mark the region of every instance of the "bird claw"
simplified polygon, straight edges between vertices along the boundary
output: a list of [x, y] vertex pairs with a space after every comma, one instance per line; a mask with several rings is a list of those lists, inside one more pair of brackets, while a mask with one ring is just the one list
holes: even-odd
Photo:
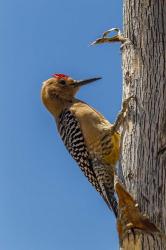
[[[124, 36], [121, 32], [119, 28], [112, 28], [108, 30], [103, 33], [102, 37], [101, 37], [97, 39], [89, 45], [103, 44], [101, 43], [104, 43], [119, 42], [124, 43], [129, 40], [128, 38], [124, 37]], [[117, 32], [117, 34], [111, 37], [108, 37], [108, 34], [112, 32]]]
[[122, 104], [122, 108], [117, 117], [115, 122], [112, 127], [112, 134], [118, 131], [121, 125], [123, 125], [126, 115], [125, 115], [130, 103], [130, 102], [132, 99], [136, 101], [137, 99], [135, 95], [132, 95], [130, 96], [124, 100]]

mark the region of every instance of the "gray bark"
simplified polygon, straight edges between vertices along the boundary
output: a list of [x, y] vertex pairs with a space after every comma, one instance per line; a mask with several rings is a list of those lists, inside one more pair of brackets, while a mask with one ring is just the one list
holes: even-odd
[[[133, 107], [128, 116], [124, 127], [122, 139], [122, 144], [121, 163], [125, 182], [127, 189], [138, 202], [141, 212], [147, 214], [150, 220], [160, 229], [163, 234], [166, 234], [166, 76], [165, 78], [166, 70], [166, 0], [124, 0], [124, 34], [131, 42], [123, 46], [122, 51], [124, 99], [134, 94], [138, 100], [133, 105]], [[155, 234], [146, 234], [142, 232], [141, 234], [136, 234], [136, 239], [135, 244], [132, 234], [123, 240], [123, 249], [131, 250], [136, 249], [144, 250], [145, 249], [161, 250], [166, 249], [166, 243], [164, 238]]]

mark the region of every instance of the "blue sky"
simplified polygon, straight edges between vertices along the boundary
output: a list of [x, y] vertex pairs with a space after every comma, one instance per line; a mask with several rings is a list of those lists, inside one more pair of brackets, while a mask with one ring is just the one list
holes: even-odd
[[108, 28], [122, 26], [122, 1], [77, 0], [31, 0], [27, 1], [19, 0], [0, 0], [0, 31], [1, 35], [0, 44], [0, 83], [1, 87], [0, 96], [0, 111], [1, 115], [0, 132], [0, 198], [1, 202], [0, 209], [0, 249], [5, 250], [102, 250], [118, 250], [118, 241], [114, 218], [101, 198], [90, 185], [64, 147], [57, 133], [53, 119], [41, 103], [40, 96], [41, 83], [53, 73], [65, 73], [76, 79], [98, 76], [103, 76], [102, 80], [81, 89], [77, 96], [90, 104], [102, 113], [113, 123], [121, 103], [121, 56], [118, 44], [90, 47], [89, 44]]

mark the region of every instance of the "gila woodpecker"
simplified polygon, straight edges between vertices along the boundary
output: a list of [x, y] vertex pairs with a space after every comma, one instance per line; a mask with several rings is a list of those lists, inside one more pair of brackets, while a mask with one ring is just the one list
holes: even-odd
[[54, 116], [59, 133], [66, 147], [71, 155], [77, 163], [84, 174], [88, 178], [89, 182], [93, 185], [103, 198], [109, 207], [114, 213], [117, 218], [117, 201], [114, 192], [114, 176], [116, 161], [117, 163], [119, 157], [120, 135], [117, 131], [112, 132], [113, 125], [107, 120], [96, 110], [81, 100], [75, 98], [75, 95], [79, 88], [84, 85], [100, 79], [101, 78], [95, 78], [83, 80], [74, 80], [69, 76], [62, 74], [54, 74], [53, 77], [47, 80], [43, 84], [41, 94], [43, 103], [51, 114]]

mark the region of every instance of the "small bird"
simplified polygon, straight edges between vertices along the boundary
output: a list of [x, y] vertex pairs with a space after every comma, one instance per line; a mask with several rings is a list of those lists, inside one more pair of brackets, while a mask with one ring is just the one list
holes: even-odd
[[69, 76], [62, 74], [54, 74], [52, 78], [44, 81], [41, 92], [42, 101], [48, 110], [54, 117], [57, 125], [58, 131], [67, 149], [91, 184], [92, 184], [104, 199], [110, 209], [112, 209], [116, 217], [118, 213], [118, 207], [116, 198], [114, 192], [114, 182], [115, 166], [119, 158], [120, 138], [120, 134], [116, 131], [112, 132], [113, 125], [109, 123], [109, 121], [104, 118], [104, 116], [86, 103], [74, 97], [80, 88], [81, 87], [102, 78], [98, 77], [84, 80], [74, 80]]

